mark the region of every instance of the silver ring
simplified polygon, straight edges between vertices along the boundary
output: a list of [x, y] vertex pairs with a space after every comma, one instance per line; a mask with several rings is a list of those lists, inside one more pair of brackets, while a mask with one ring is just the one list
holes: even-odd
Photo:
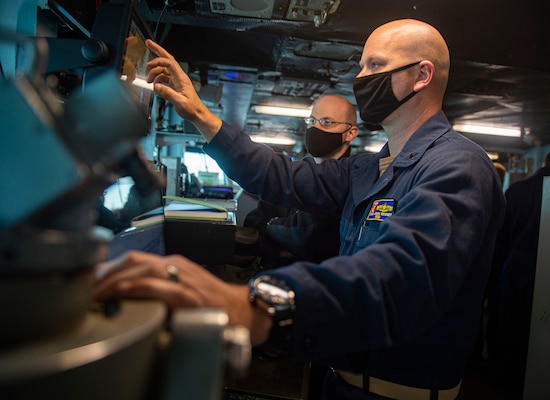
[[172, 265], [167, 265], [166, 267], [166, 271], [168, 274], [168, 280], [172, 281], [173, 282], [179, 282], [179, 272], [178, 268]]

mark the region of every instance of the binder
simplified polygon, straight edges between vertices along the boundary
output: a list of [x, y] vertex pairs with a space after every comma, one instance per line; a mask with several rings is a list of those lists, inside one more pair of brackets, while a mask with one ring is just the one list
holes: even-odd
[[170, 219], [166, 218], [164, 224], [164, 241], [166, 254], [180, 254], [188, 258], [197, 263], [204, 265], [221, 265], [230, 263], [233, 257], [236, 227], [236, 224], [230, 220], [225, 221], [186, 219]]

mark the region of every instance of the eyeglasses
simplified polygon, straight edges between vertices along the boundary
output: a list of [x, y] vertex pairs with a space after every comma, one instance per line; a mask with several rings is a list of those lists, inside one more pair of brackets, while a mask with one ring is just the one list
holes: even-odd
[[304, 117], [304, 122], [308, 125], [315, 125], [318, 121], [321, 126], [325, 128], [329, 128], [335, 125], [341, 124], [345, 124], [348, 125], [348, 129], [350, 129], [353, 125], [350, 123], [333, 121], [332, 119], [328, 118], [323, 118], [317, 119], [313, 117], [306, 117], [305, 119]]

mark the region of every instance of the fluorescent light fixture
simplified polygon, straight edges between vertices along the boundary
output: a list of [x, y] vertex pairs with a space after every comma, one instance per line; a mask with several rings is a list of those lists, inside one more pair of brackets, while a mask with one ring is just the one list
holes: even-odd
[[255, 105], [254, 109], [256, 113], [273, 115], [282, 116], [299, 117], [303, 118], [311, 116], [311, 107], [305, 108], [297, 108], [276, 106], [262, 105]]
[[372, 153], [377, 153], [381, 150], [385, 143], [380, 143], [378, 144], [374, 143], [376, 144], [371, 144], [364, 146], [364, 151]]
[[258, 143], [270, 144], [279, 145], [294, 145], [296, 144], [296, 140], [290, 138], [280, 137], [273, 137], [258, 135], [250, 135], [251, 140]]
[[453, 129], [459, 132], [465, 133], [480, 134], [501, 136], [514, 137], [521, 137], [521, 130], [518, 128], [507, 128], [492, 126], [475, 125], [465, 124], [454, 124]]

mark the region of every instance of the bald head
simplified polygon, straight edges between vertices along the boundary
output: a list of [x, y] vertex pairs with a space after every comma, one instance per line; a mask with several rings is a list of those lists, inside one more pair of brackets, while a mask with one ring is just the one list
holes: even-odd
[[357, 125], [357, 119], [355, 106], [345, 98], [335, 95], [323, 95], [314, 102], [313, 107], [312, 114], [315, 114], [319, 117], [330, 117], [336, 121], [347, 122], [353, 125]]
[[374, 30], [367, 40], [365, 45], [365, 49], [377, 55], [380, 53], [381, 55], [390, 54], [395, 61], [395, 66], [404, 65], [415, 61], [428, 60], [434, 64], [435, 68], [434, 81], [432, 86], [439, 95], [443, 97], [446, 87], [448, 79], [450, 64], [449, 50], [445, 41], [441, 34], [432, 26], [424, 22], [412, 19], [402, 19], [389, 22]]

